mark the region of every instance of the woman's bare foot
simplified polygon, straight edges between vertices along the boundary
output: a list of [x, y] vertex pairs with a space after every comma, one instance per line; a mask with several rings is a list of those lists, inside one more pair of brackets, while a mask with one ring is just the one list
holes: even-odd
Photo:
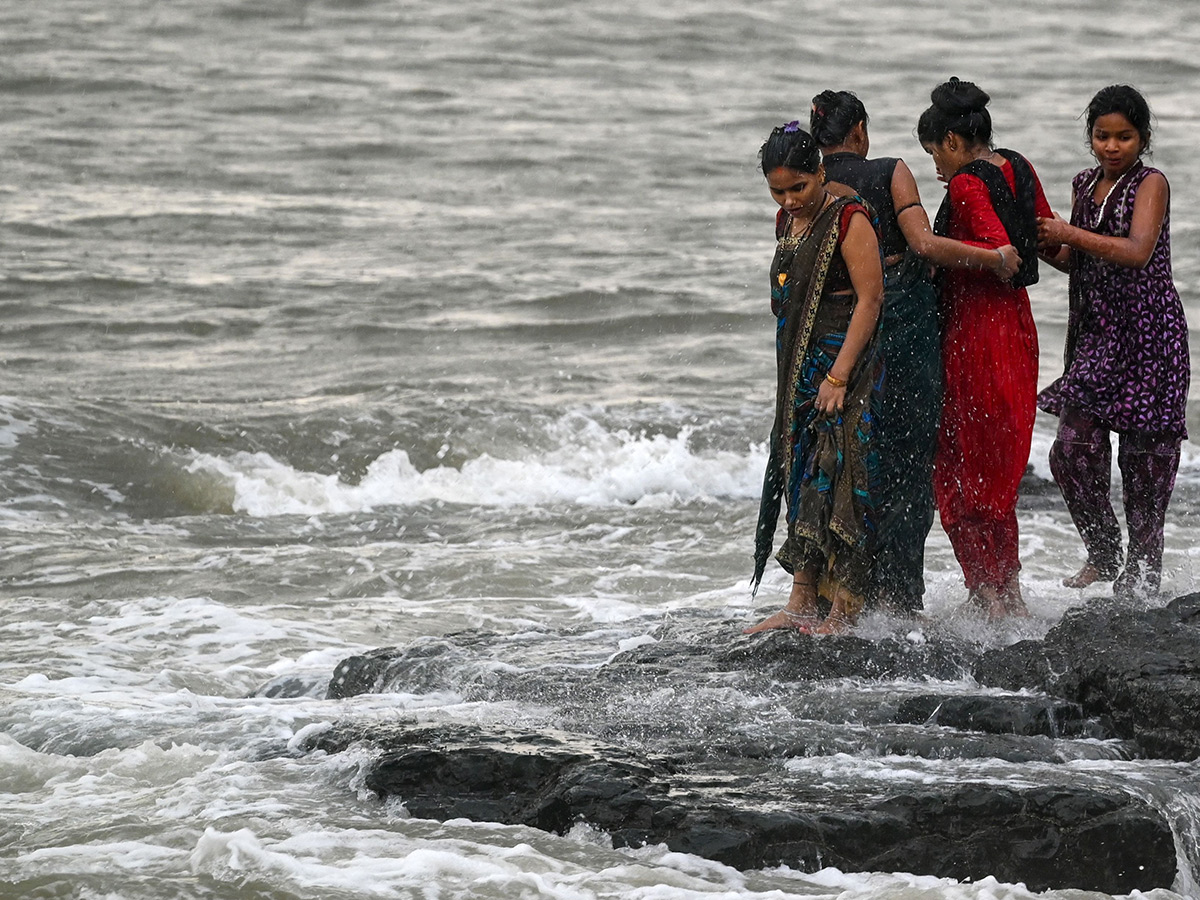
[[854, 623], [847, 620], [843, 617], [834, 615], [831, 611], [831, 614], [818, 624], [811, 629], [811, 633], [822, 635], [842, 635], [850, 633], [853, 627]]
[[1029, 612], [1025, 603], [1017, 574], [1013, 573], [1007, 581], [1000, 595], [1008, 616], [1023, 618], [1029, 616]]
[[751, 634], [773, 629], [794, 628], [807, 631], [821, 623], [820, 615], [806, 615], [795, 613], [785, 608], [778, 611], [755, 625], [743, 629], [743, 634]]
[[982, 585], [970, 593], [965, 607], [979, 610], [985, 614], [989, 622], [996, 622], [1009, 617], [1028, 617], [1029, 613], [1024, 601], [1018, 576], [1014, 572], [1002, 587], [998, 588], [992, 585]]
[[742, 634], [750, 634], [778, 628], [796, 628], [808, 630], [820, 624], [821, 618], [816, 602], [816, 581], [812, 580], [794, 580], [792, 590], [785, 607], [757, 624], [744, 629]]
[[832, 635], [849, 633], [853, 628], [863, 607], [864, 601], [861, 596], [853, 593], [839, 583], [833, 590], [832, 606], [829, 615], [818, 625], [812, 629], [813, 634]]
[[1001, 590], [991, 585], [982, 585], [971, 593], [969, 601], [985, 613], [989, 621], [994, 622], [1005, 618], [1008, 614], [1008, 608]]
[[1113, 580], [1113, 576], [1107, 576], [1088, 561], [1075, 575], [1063, 579], [1062, 583], [1064, 587], [1076, 589], [1083, 589], [1096, 582], [1104, 582]]

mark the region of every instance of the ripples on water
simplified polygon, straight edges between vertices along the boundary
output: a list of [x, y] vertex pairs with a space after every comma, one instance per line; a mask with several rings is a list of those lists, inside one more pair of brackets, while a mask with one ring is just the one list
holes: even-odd
[[[803, 10], [794, 4], [477, 2], [468, 4], [267, 0], [197, 4], [75, 0], [0, 7], [0, 97], [3, 109], [0, 238], [0, 463], [3, 600], [0, 604], [0, 897], [429, 897], [592, 896], [1023, 897], [1021, 888], [901, 876], [741, 872], [658, 848], [616, 853], [584, 826], [563, 839], [518, 828], [414, 820], [362, 792], [358, 756], [295, 757], [305, 730], [343, 717], [424, 715], [481, 722], [545, 722], [556, 710], [467, 697], [459, 670], [416, 691], [338, 702], [315, 699], [340, 658], [470, 627], [495, 631], [508, 666], [537, 668], [538, 652], [562, 665], [597, 666], [669, 615], [749, 618], [748, 556], [772, 385], [771, 330], [762, 282], [770, 251], [771, 207], [754, 159], [762, 136], [826, 86], [855, 88], [869, 105], [876, 151], [908, 156], [932, 211], [939, 189], [911, 131], [931, 85], [956, 73], [992, 90], [999, 141], [1029, 154], [1060, 211], [1071, 175], [1086, 164], [1077, 113], [1102, 83], [1127, 79], [1145, 88], [1160, 118], [1155, 161], [1172, 180], [1177, 282], [1198, 322], [1194, 144], [1197, 27], [1185, 2], [982, 5], [863, 3]], [[1023, 547], [1036, 636], [1076, 600], [1053, 586], [1081, 553], [1061, 508], [1044, 501], [1022, 509]], [[1167, 545], [1175, 592], [1195, 584], [1190, 517], [1200, 485], [1200, 458], [1189, 444]], [[1060, 365], [1065, 282], [1050, 273], [1034, 293], [1047, 381]], [[936, 530], [930, 545], [930, 608], [937, 618], [960, 599], [951, 552]], [[811, 763], [890, 774], [920, 763], [830, 756]], [[281, 677], [307, 685], [307, 696], [284, 700], [245, 697]], [[732, 727], [745, 697], [716, 691], [706, 709]], [[1040, 421], [1033, 463], [1044, 477], [1050, 425]], [[673, 709], [649, 705], [647, 722], [669, 722]], [[964, 635], [963, 640], [1012, 640], [1020, 633]], [[513, 656], [526, 634], [537, 654]], [[785, 590], [772, 574], [767, 603]]]

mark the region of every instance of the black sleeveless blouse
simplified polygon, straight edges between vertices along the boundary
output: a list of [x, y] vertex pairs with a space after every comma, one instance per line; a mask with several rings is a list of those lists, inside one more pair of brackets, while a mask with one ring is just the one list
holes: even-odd
[[899, 227], [891, 192], [892, 176], [899, 160], [895, 158], [865, 159], [849, 152], [842, 152], [823, 156], [827, 180], [845, 184], [853, 189], [866, 200], [877, 217], [877, 228], [883, 255], [889, 257], [904, 253], [907, 249], [907, 243]]

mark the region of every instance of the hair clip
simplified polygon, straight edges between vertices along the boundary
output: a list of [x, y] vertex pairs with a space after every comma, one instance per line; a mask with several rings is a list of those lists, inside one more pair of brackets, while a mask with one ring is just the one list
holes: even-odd
[[798, 120], [794, 120], [783, 126], [783, 133], [794, 133], [800, 131], [800, 124]]

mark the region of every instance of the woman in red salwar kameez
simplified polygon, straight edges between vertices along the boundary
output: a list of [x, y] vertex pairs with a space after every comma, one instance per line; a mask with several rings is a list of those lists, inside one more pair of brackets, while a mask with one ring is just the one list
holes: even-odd
[[918, 138], [934, 160], [940, 180], [947, 182], [947, 192], [934, 231], [970, 245], [997, 248], [1010, 242], [1018, 248], [1023, 265], [1011, 282], [1002, 281], [991, 272], [974, 269], [946, 269], [942, 277], [944, 400], [934, 470], [935, 497], [942, 522], [964, 574], [971, 601], [994, 619], [1027, 614], [1020, 588], [1016, 507], [1019, 484], [1029, 457], [1036, 406], [1039, 343], [1025, 286], [1037, 280], [1036, 217], [1052, 215], [1034, 170], [1019, 153], [992, 149], [988, 95], [971, 83], [953, 79], [931, 92], [932, 105], [919, 119]]

